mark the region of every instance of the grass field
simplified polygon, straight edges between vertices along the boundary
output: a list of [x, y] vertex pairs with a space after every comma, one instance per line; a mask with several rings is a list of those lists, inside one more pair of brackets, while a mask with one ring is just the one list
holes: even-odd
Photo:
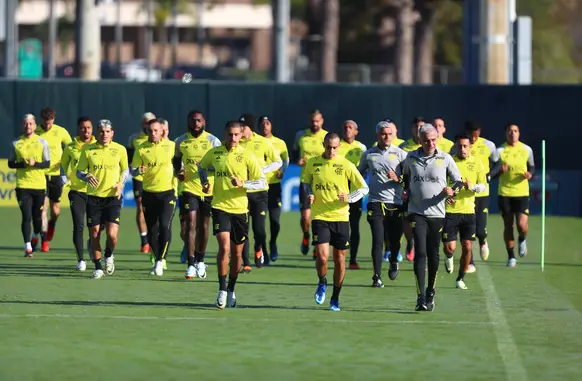
[[413, 312], [416, 296], [411, 263], [402, 263], [399, 278], [392, 283], [384, 273], [385, 289], [371, 289], [370, 233], [367, 223], [362, 219], [362, 243], [360, 249], [360, 271], [348, 271], [341, 299], [342, 312], [328, 312], [328, 304], [319, 307], [312, 301], [317, 281], [313, 261], [298, 252], [299, 239], [298, 214], [284, 214], [280, 246], [281, 257], [274, 265], [239, 277], [236, 291], [239, 308], [220, 311], [213, 306], [216, 298], [215, 240], [212, 236], [208, 254], [209, 278], [202, 280], [184, 280], [185, 266], [179, 263], [178, 224], [174, 224], [175, 239], [169, 259], [169, 268], [161, 278], [150, 276], [148, 256], [139, 253], [133, 210], [123, 211], [115, 274], [100, 281], [89, 280], [90, 272], [78, 273], [71, 241], [71, 221], [68, 209], [64, 210], [49, 254], [38, 253], [32, 260], [23, 257], [18, 209], [0, 209], [0, 322], [2, 341], [0, 348], [0, 380], [215, 380], [419, 380], [582, 380], [582, 219], [548, 218], [547, 232], [546, 272], [540, 272], [540, 219], [532, 218], [530, 225], [529, 254], [515, 269], [507, 269], [499, 216], [491, 216], [489, 225], [491, 256], [486, 264], [477, 259], [477, 273], [466, 275], [467, 291], [454, 289], [455, 276], [446, 274], [442, 265], [438, 280], [435, 312]]

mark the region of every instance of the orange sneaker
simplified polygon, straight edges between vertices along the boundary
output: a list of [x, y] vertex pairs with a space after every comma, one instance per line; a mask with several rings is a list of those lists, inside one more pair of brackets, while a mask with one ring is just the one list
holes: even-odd
[[150, 252], [151, 249], [149, 244], [145, 244], [141, 246], [141, 251], [142, 253], [146, 253], [146, 254]]
[[264, 258], [262, 249], [255, 253], [255, 264], [257, 268], [262, 268], [264, 263]]
[[309, 238], [303, 238], [302, 241], [300, 249], [303, 255], [307, 255], [309, 250]]
[[349, 265], [349, 269], [354, 270], [359, 270], [360, 268], [360, 266], [356, 263], [350, 263]]
[[414, 262], [415, 253], [414, 249], [415, 248], [411, 249], [412, 250], [408, 252], [406, 256], [408, 261], [412, 262], [413, 260]]
[[49, 252], [49, 242], [47, 241], [43, 241], [41, 244], [41, 252], [45, 252], [43, 253]]
[[248, 274], [252, 271], [252, 267], [250, 266], [243, 266], [243, 272], [244, 274]]

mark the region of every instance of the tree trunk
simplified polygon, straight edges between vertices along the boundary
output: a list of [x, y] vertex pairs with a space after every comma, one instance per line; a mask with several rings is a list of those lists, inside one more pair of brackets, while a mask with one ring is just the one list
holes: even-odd
[[397, 13], [396, 40], [396, 75], [398, 83], [403, 84], [412, 84], [413, 80], [414, 27], [414, 17], [413, 0], [400, 0]]
[[415, 30], [415, 42], [414, 46], [415, 50], [415, 82], [422, 84], [432, 84], [433, 80], [434, 50], [433, 42], [434, 40], [434, 9], [431, 4], [427, 4], [427, 0], [417, 1], [420, 20], [416, 23]]
[[318, 71], [314, 77], [308, 77], [308, 79], [312, 79], [321, 80], [322, 77], [320, 61], [321, 62], [322, 29], [323, 19], [322, 15], [323, 11], [323, 0], [308, 0], [306, 10], [306, 20], [308, 27], [308, 33], [306, 46], [307, 54], [309, 59], [310, 65], [315, 65], [317, 67]]
[[324, 7], [323, 43], [321, 47], [322, 50], [321, 55], [322, 58], [320, 63], [323, 82], [335, 82], [336, 80], [337, 57], [339, 34], [339, 0], [325, 0]]

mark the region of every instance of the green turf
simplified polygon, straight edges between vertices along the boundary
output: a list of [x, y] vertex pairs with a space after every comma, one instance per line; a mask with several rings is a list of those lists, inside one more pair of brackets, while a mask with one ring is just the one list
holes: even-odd
[[312, 301], [317, 279], [312, 260], [298, 253], [299, 235], [298, 214], [283, 214], [283, 232], [280, 239], [281, 258], [275, 265], [240, 277], [236, 292], [240, 308], [220, 311], [214, 307], [217, 289], [214, 254], [216, 245], [212, 236], [207, 260], [210, 276], [205, 280], [186, 281], [183, 276], [186, 267], [178, 262], [179, 250], [177, 224], [168, 269], [162, 278], [150, 277], [148, 256], [137, 252], [139, 242], [132, 209], [123, 211], [115, 274], [100, 281], [89, 280], [90, 272], [76, 273], [69, 210], [63, 210], [51, 252], [28, 259], [22, 257], [19, 211], [15, 209], [0, 209], [0, 293], [0, 323], [2, 338], [0, 349], [0, 380], [184, 380], [416, 380], [422, 377], [433, 380], [582, 380], [581, 360], [582, 308], [582, 219], [548, 218], [546, 272], [540, 272], [540, 220], [533, 217], [530, 225], [529, 254], [514, 270], [506, 268], [499, 216], [490, 216], [490, 260], [485, 264], [477, 258], [477, 273], [466, 275], [467, 291], [454, 289], [454, 275], [439, 273], [436, 310], [431, 313], [414, 313], [415, 289], [411, 263], [402, 263], [400, 276], [381, 289], [371, 289], [370, 234], [366, 219], [362, 219], [361, 270], [348, 272], [341, 298], [342, 312], [334, 313]]

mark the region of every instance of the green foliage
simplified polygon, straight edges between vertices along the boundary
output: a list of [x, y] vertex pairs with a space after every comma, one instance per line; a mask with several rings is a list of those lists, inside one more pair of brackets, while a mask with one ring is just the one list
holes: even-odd
[[[66, 55], [69, 45], [74, 42], [75, 36], [75, 24], [66, 16], [62, 16], [57, 19], [57, 34], [56, 39], [60, 44], [61, 55]], [[38, 38], [43, 39], [48, 39], [49, 31], [49, 19], [47, 18], [41, 23], [35, 27], [35, 33]]]
[[463, 35], [462, 27], [463, 15], [463, 10], [462, 5], [459, 1], [451, 0], [439, 0], [435, 13], [434, 33], [435, 64], [458, 67], [462, 67], [462, 57]]

